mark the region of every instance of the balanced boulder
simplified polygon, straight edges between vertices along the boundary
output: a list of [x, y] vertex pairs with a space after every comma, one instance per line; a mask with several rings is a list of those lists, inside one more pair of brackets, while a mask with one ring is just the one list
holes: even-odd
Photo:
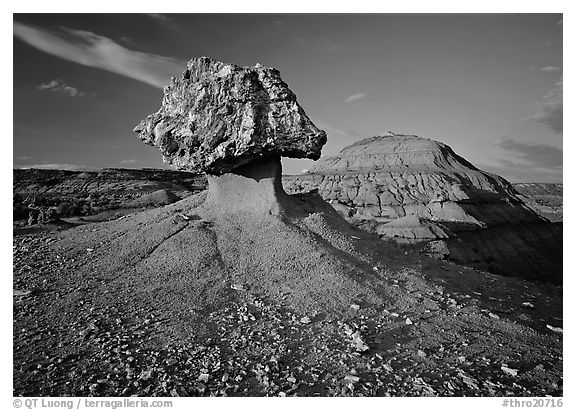
[[278, 70], [257, 64], [253, 67], [245, 67], [219, 62], [205, 57], [190, 60], [181, 78], [174, 78], [164, 90], [164, 96], [160, 110], [149, 116], [134, 129], [142, 141], [159, 149], [163, 155], [165, 161], [179, 169], [218, 175], [226, 173], [255, 159], [268, 156], [318, 159], [321, 154], [321, 148], [326, 142], [326, 133], [315, 126], [298, 103], [295, 95], [282, 80]]

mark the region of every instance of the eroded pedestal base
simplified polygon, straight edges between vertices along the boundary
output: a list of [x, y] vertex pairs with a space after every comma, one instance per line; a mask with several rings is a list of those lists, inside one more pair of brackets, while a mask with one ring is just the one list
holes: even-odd
[[259, 160], [255, 160], [241, 167], [237, 168], [233, 172], [220, 175], [207, 175], [208, 185], [208, 196], [204, 204], [216, 210], [229, 213], [246, 212], [278, 215], [282, 210], [281, 202], [288, 197], [283, 189], [281, 180], [282, 170], [280, 157], [266, 157]]

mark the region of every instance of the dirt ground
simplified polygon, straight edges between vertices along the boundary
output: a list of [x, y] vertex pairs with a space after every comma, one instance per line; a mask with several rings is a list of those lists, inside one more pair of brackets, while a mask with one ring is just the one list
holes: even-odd
[[561, 396], [563, 392], [562, 313], [562, 287], [491, 274], [428, 258], [412, 247], [391, 244], [351, 227], [315, 197], [292, 197], [294, 212], [255, 218], [251, 216], [218, 217], [202, 207], [204, 196], [200, 194], [161, 208], [123, 215], [112, 221], [76, 221], [81, 224], [14, 231], [13, 268], [14, 396], [521, 396]]

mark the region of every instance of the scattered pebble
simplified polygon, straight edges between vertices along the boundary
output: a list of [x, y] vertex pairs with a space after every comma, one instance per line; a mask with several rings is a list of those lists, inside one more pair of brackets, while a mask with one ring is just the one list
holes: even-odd
[[348, 374], [344, 379], [349, 382], [354, 383], [358, 382], [360, 379], [359, 377], [351, 374]]
[[552, 331], [556, 333], [563, 333], [563, 328], [559, 327], [555, 327], [548, 324], [545, 326]]
[[382, 365], [382, 368], [389, 372], [393, 372], [393, 369], [391, 365], [387, 363], [386, 363]]
[[359, 352], [364, 352], [370, 350], [369, 346], [365, 343], [361, 336], [359, 331], [356, 331], [351, 335], [353, 347]]
[[[553, 394], [562, 389], [561, 377], [556, 386], [551, 382], [529, 385], [522, 377], [510, 378], [522, 373], [505, 365], [493, 367], [502, 358], [493, 352], [507, 352], [509, 348], [504, 339], [496, 340], [481, 360], [472, 352], [478, 345], [477, 339], [492, 336], [467, 333], [452, 339], [454, 334], [448, 326], [432, 328], [441, 332], [431, 345], [408, 339], [403, 324], [414, 324], [401, 304], [391, 308], [401, 310], [401, 315], [383, 310], [381, 315], [352, 302], [348, 309], [362, 310], [360, 315], [349, 311], [349, 325], [329, 317], [312, 326], [299, 326], [313, 322], [311, 318], [257, 299], [251, 292], [242, 295], [242, 300], [212, 313], [209, 320], [221, 339], [197, 341], [163, 347], [149, 344], [146, 340], [168, 324], [164, 315], [146, 307], [141, 311], [121, 312], [95, 303], [85, 291], [92, 284], [80, 282], [72, 287], [78, 308], [64, 329], [41, 327], [35, 323], [34, 311], [27, 307], [40, 303], [45, 294], [23, 299], [16, 305], [17, 315], [31, 319], [15, 328], [15, 370], [39, 382], [25, 391], [20, 378], [17, 392], [44, 395], [71, 395], [174, 396], [248, 396], [258, 389], [258, 394], [283, 397], [309, 394], [311, 386], [324, 396], [389, 396], [508, 395], [527, 396]], [[63, 351], [89, 345], [95, 347], [95, 355], [85, 362], [74, 355], [58, 354], [52, 358], [50, 350], [40, 351], [34, 361], [20, 353], [27, 344], [34, 344], [41, 336], [56, 340], [55, 345]], [[545, 366], [530, 367], [539, 380], [558, 375], [556, 353]], [[35, 282], [14, 282], [14, 288], [34, 289], [46, 278], [42, 276]], [[426, 373], [433, 366], [451, 379], [435, 380]], [[439, 304], [425, 320], [433, 325], [437, 311], [447, 312], [446, 305]], [[435, 302], [439, 302], [438, 291], [415, 288]], [[59, 339], [62, 329], [74, 335], [85, 334], [85, 339], [81, 337]], [[420, 314], [429, 306], [421, 305], [411, 313], [421, 323]], [[401, 278], [401, 286], [416, 295], [413, 284]], [[489, 314], [476, 308], [474, 320]], [[382, 347], [386, 349], [366, 355], [360, 353]], [[547, 325], [548, 330], [562, 333], [562, 329]], [[231, 285], [234, 290], [247, 290], [243, 285]], [[49, 288], [53, 278], [46, 275], [48, 285], [39, 286]], [[69, 368], [77, 372], [68, 376]], [[95, 363], [111, 363], [109, 367]], [[51, 269], [60, 265], [53, 263]]]
[[501, 367], [501, 370], [505, 373], [512, 376], [517, 376], [518, 372], [518, 369], [509, 368], [507, 365], [503, 364]]

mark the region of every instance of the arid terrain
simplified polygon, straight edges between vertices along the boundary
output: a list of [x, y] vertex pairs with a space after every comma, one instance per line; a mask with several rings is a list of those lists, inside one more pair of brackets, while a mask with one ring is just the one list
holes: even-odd
[[[303, 290], [300, 278], [292, 278], [289, 272], [243, 278], [215, 272], [211, 264], [220, 256], [207, 253], [197, 266], [168, 281], [167, 266], [144, 274], [136, 268], [146, 266], [146, 259], [156, 254], [166, 261], [190, 256], [179, 252], [184, 237], [169, 236], [180, 229], [193, 229], [208, 240], [215, 236], [229, 243], [223, 249], [238, 247], [229, 229], [195, 217], [190, 198], [167, 206], [148, 204], [149, 210], [121, 207], [88, 217], [64, 219], [75, 222], [25, 226], [16, 220], [14, 240], [14, 394], [27, 396], [48, 395], [182, 395], [336, 395], [525, 396], [562, 395], [562, 310], [562, 288], [550, 284], [500, 276], [426, 257], [413, 246], [383, 242], [377, 237], [339, 222], [341, 229], [327, 236], [316, 256], [345, 253], [353, 268], [340, 279], [354, 282], [356, 288], [333, 308], [316, 303], [316, 293], [325, 287], [324, 279], [312, 276]], [[168, 173], [169, 181], [154, 181], [145, 171], [117, 170], [113, 173], [87, 173], [101, 184], [50, 183], [53, 172], [37, 170], [33, 182], [38, 197], [47, 192], [67, 201], [86, 198], [97, 185], [100, 198], [111, 197], [120, 174], [127, 193], [147, 180], [154, 190], [175, 179]], [[137, 255], [126, 272], [100, 269], [125, 246]], [[117, 218], [144, 229], [140, 243], [126, 244], [126, 231], [104, 220]], [[191, 290], [201, 286], [215, 287], [214, 293], [199, 301]], [[250, 247], [264, 246], [269, 237], [245, 238]], [[16, 194], [28, 192], [22, 177], [14, 177]], [[60, 196], [59, 186], [89, 187]], [[368, 289], [379, 289], [377, 302], [366, 294]], [[86, 173], [66, 172], [71, 181]], [[318, 214], [300, 216], [301, 220], [314, 220]], [[166, 221], [161, 231], [154, 234], [160, 220]], [[195, 196], [195, 184], [188, 193]], [[207, 277], [197, 277], [203, 269]]]
[[506, 179], [478, 169], [440, 142], [411, 135], [388, 133], [355, 142], [335, 157], [322, 158], [307, 175], [283, 176], [281, 157], [319, 159], [328, 135], [310, 120], [276, 69], [259, 65], [243, 67], [202, 57], [189, 60], [182, 75], [165, 87], [161, 107], [133, 128], [141, 141], [158, 149], [165, 162], [187, 172], [115, 169], [92, 172], [14, 170], [13, 348], [14, 396], [563, 396], [562, 224], [553, 223], [538, 212], [559, 213], [558, 189], [523, 189], [523, 197], [541, 205], [544, 197], [555, 206], [530, 208]]
[[[165, 192], [160, 199], [159, 191], [169, 191], [167, 195], [174, 194], [178, 197], [183, 198], [206, 189], [207, 183], [205, 175], [178, 171], [169, 171], [158, 169], [104, 169], [100, 171], [84, 171], [25, 169], [13, 169], [13, 219], [18, 226], [26, 226], [30, 211], [29, 204], [45, 208], [55, 207], [59, 218], [85, 217], [99, 215], [98, 220], [105, 218], [113, 219], [127, 213], [142, 209], [148, 206], [154, 207], [169, 202], [164, 199]], [[525, 204], [537, 213], [553, 222], [562, 222], [562, 211], [563, 199], [562, 184], [542, 183], [511, 183]], [[301, 177], [293, 175], [283, 175], [284, 183], [292, 184], [293, 180]]]

